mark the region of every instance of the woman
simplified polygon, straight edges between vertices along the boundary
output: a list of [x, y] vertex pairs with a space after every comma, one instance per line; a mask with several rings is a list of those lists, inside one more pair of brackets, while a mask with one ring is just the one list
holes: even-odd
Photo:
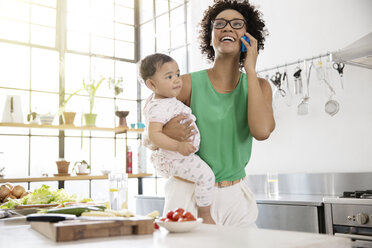
[[[256, 71], [256, 62], [259, 49], [264, 48], [265, 25], [258, 11], [246, 1], [239, 1], [226, 0], [218, 1], [205, 12], [201, 24], [200, 38], [201, 42], [201, 50], [213, 64], [212, 68], [183, 75], [183, 87], [178, 99], [190, 107], [197, 119], [197, 124], [201, 137], [200, 149], [198, 155], [212, 168], [216, 179], [214, 199], [211, 208], [211, 213], [216, 224], [246, 227], [254, 225], [257, 215], [257, 207], [252, 193], [244, 182], [245, 175], [245, 167], [250, 159], [253, 136], [256, 140], [264, 140], [269, 137], [275, 126], [272, 108], [272, 93], [270, 85], [265, 79], [257, 78]], [[195, 214], [194, 185], [178, 178], [171, 178], [167, 182], [165, 190], [165, 212], [181, 206]], [[194, 130], [188, 126], [190, 122], [179, 124], [185, 117], [177, 116], [164, 127], [164, 132], [170, 137], [180, 140], [188, 140]], [[242, 42], [246, 47], [247, 51], [242, 53]], [[249, 38], [250, 42], [243, 40], [244, 35]], [[243, 67], [246, 73], [240, 72]]]

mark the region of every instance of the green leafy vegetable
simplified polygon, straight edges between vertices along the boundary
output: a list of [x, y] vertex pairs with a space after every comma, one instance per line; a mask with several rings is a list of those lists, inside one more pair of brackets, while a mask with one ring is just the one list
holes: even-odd
[[15, 207], [16, 206], [22, 204], [22, 205], [43, 204], [60, 204], [66, 202], [76, 202], [76, 196], [75, 194], [71, 195], [67, 195], [69, 194], [63, 189], [58, 189], [54, 191], [51, 190], [49, 186], [43, 184], [40, 188], [34, 190], [34, 192], [28, 195], [21, 199], [10, 199], [7, 203], [3, 204], [0, 208], [6, 209], [10, 209]]
[[11, 209], [18, 205], [20, 205], [20, 200], [22, 199], [9, 199], [9, 201], [0, 206], [0, 208], [5, 209]]
[[79, 201], [82, 203], [93, 202], [93, 199], [89, 198], [83, 198], [83, 199]]

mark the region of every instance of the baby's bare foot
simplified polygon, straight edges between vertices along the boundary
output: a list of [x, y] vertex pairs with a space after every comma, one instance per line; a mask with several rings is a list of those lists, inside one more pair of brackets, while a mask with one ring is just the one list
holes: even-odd
[[203, 223], [206, 224], [216, 224], [214, 220], [213, 219], [210, 214], [206, 214], [204, 215], [202, 214], [197, 216], [203, 219]]
[[212, 217], [211, 216], [211, 211], [210, 206], [202, 207], [199, 206], [198, 209], [198, 216], [199, 218], [203, 218], [203, 223], [208, 224], [216, 224]]
[[208, 224], [215, 224], [213, 225], [217, 224], [215, 222], [211, 216], [210, 216], [206, 218], [203, 218], [203, 223]]

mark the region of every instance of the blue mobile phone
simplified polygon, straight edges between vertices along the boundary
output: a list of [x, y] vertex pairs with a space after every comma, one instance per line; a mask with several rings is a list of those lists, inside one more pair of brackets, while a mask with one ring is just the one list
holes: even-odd
[[[242, 41], [242, 51], [243, 53], [247, 51], [246, 47]], [[250, 39], [248, 37], [244, 36], [243, 35], [243, 39], [249, 43], [250, 45]]]

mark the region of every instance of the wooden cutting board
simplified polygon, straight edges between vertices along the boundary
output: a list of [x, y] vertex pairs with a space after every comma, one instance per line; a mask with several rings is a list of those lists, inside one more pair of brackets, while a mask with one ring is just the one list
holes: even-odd
[[135, 217], [123, 218], [123, 220], [108, 221], [78, 220], [80, 219], [61, 221], [57, 223], [41, 222], [31, 222], [31, 228], [39, 232], [45, 236], [57, 242], [60, 242], [77, 240], [93, 238], [132, 235], [152, 234], [154, 230], [153, 220], [151, 218], [143, 216], [137, 216]]

